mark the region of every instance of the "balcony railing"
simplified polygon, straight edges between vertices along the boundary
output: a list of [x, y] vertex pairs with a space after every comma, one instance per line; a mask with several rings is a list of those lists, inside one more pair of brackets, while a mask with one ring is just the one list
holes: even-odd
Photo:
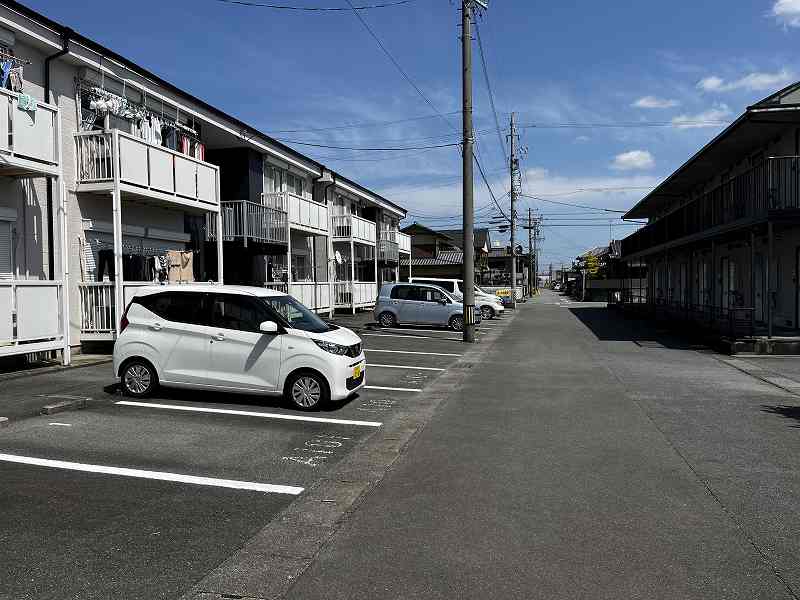
[[19, 94], [0, 89], [0, 157], [4, 157], [4, 166], [17, 169], [21, 167], [29, 171], [43, 170], [51, 173], [59, 162], [59, 156], [58, 107], [39, 102], [35, 113], [19, 109]]
[[289, 285], [290, 294], [308, 308], [314, 310], [329, 309], [331, 306], [330, 287], [328, 282], [294, 282]]
[[399, 252], [407, 254], [411, 254], [411, 237], [408, 235], [401, 232], [398, 232], [397, 236], [398, 240]]
[[289, 192], [281, 192], [279, 193], [268, 193], [264, 194], [266, 205], [276, 207], [285, 206], [288, 213], [291, 227], [300, 229], [316, 234], [327, 235], [329, 230], [329, 218], [327, 206]]
[[[116, 334], [114, 282], [108, 281], [86, 282], [79, 283], [81, 318], [81, 339], [86, 340], [113, 340]], [[148, 282], [123, 282], [124, 297], [126, 305], [135, 294], [138, 288], [155, 284]]]
[[64, 347], [64, 324], [62, 320], [62, 312], [64, 287], [61, 281], [41, 280], [12, 280], [0, 282], [0, 356], [59, 349]]
[[333, 237], [350, 239], [351, 238], [355, 241], [372, 244], [376, 243], [376, 224], [370, 221], [354, 215], [342, 215], [338, 216], [333, 216], [331, 220]]
[[77, 165], [76, 180], [79, 185], [112, 187], [116, 176], [115, 169], [119, 166], [118, 179], [127, 191], [163, 198], [172, 198], [183, 203], [187, 201], [214, 206], [218, 205], [218, 189], [219, 171], [218, 167], [164, 147], [151, 144], [130, 134], [115, 130], [98, 132], [83, 132], [75, 134]]
[[399, 263], [399, 247], [397, 243], [388, 239], [381, 239], [378, 244], [378, 260], [383, 262], [392, 263]]
[[374, 282], [362, 282], [338, 281], [333, 283], [334, 289], [334, 293], [335, 307], [340, 308], [374, 306], [377, 295], [377, 284]]
[[[221, 202], [223, 233], [223, 241], [242, 240], [246, 247], [249, 240], [263, 243], [288, 244], [288, 224], [286, 212], [255, 202], [243, 200], [235, 200]], [[216, 220], [212, 214], [207, 214], [207, 224], [210, 240], [216, 240]]]
[[672, 213], [642, 228], [622, 241], [622, 256], [628, 256], [685, 237], [723, 226], [760, 218], [765, 218], [774, 211], [800, 210], [800, 156], [772, 157], [683, 206]]

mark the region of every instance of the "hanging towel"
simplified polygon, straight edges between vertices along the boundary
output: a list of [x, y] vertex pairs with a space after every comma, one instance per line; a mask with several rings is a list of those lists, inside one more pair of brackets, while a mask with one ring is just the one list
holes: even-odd
[[10, 86], [12, 91], [19, 92], [23, 92], [23, 71], [22, 66], [11, 68], [9, 75], [10, 79]]
[[20, 94], [18, 100], [18, 108], [21, 110], [31, 112], [36, 112], [38, 104], [35, 98], [28, 94]]

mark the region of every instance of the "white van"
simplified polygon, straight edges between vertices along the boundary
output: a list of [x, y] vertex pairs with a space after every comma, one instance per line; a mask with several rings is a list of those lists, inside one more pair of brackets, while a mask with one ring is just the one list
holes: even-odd
[[115, 375], [120, 377], [123, 393], [135, 397], [146, 397], [159, 386], [228, 391], [256, 394], [283, 395], [301, 410], [317, 409], [329, 400], [344, 400], [365, 384], [365, 359], [360, 338], [351, 330], [327, 323], [289, 295], [263, 287], [190, 285], [143, 287], [129, 303], [121, 320], [121, 332], [114, 345], [113, 366]]
[[[475, 304], [480, 309], [483, 319], [489, 319], [501, 316], [505, 309], [500, 298], [492, 294], [486, 293], [475, 284]], [[436, 285], [444, 289], [450, 293], [460, 301], [463, 301], [463, 280], [458, 279], [411, 277], [410, 282]]]

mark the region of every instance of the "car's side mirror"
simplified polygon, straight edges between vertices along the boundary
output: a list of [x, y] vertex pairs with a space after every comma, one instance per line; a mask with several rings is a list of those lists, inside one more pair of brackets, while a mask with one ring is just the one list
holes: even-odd
[[273, 321], [265, 321], [260, 324], [259, 328], [262, 333], [271, 334], [278, 333], [279, 329], [277, 323]]

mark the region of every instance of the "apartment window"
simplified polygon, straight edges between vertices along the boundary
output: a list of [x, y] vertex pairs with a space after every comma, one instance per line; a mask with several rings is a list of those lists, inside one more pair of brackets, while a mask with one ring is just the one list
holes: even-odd
[[268, 193], [279, 193], [284, 191], [284, 171], [275, 167], [269, 166], [265, 166], [265, 191]]
[[298, 196], [303, 196], [305, 183], [304, 179], [298, 176], [291, 173], [287, 173], [286, 176], [287, 190], [292, 193]]

